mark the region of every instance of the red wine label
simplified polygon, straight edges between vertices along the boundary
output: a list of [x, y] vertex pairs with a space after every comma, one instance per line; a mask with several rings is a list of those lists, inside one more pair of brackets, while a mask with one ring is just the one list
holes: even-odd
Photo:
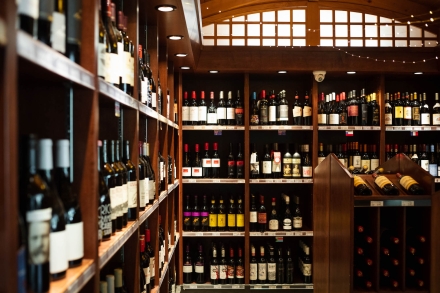
[[231, 167], [235, 166], [235, 161], [228, 161], [228, 166]]
[[257, 115], [251, 115], [251, 117], [250, 124], [253, 125], [258, 125], [259, 123], [259, 116]]
[[265, 213], [258, 213], [258, 223], [262, 224], [266, 224], [267, 220], [267, 214]]
[[211, 280], [215, 280], [219, 279], [219, 266], [217, 265], [211, 265], [210, 268], [210, 278]]
[[302, 169], [303, 173], [303, 177], [308, 178], [312, 177], [312, 167], [310, 166], [303, 166]]
[[242, 167], [244, 165], [244, 161], [237, 161], [236, 164], [237, 162], [237, 167]]
[[228, 278], [232, 278], [231, 279], [235, 278], [235, 270], [234, 266], [232, 266], [228, 265], [227, 268], [227, 272]]
[[192, 177], [202, 177], [202, 168], [200, 167], [193, 167], [192, 170]]
[[244, 267], [240, 265], [237, 265], [236, 268], [236, 278], [244, 278]]
[[348, 115], [349, 117], [353, 117], [358, 116], [358, 105], [350, 105], [348, 108]]
[[244, 112], [244, 109], [242, 108], [235, 108], [235, 113], [236, 115], [241, 114], [245, 113]]

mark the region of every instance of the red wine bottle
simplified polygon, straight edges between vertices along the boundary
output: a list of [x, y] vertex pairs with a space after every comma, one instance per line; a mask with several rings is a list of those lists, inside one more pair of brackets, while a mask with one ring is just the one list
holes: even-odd
[[130, 158], [130, 150], [129, 141], [125, 140], [124, 145], [123, 160], [127, 169], [127, 180], [128, 190], [127, 188], [128, 196], [128, 207], [127, 214], [128, 220], [133, 221], [137, 219], [137, 210], [138, 202], [137, 198], [138, 192], [138, 187], [136, 175], [136, 169]]

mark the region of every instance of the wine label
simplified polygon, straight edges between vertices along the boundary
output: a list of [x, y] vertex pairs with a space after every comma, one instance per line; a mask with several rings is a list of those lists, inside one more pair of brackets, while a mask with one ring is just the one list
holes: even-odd
[[289, 218], [285, 218], [283, 221], [283, 230], [292, 230], [292, 220]]
[[429, 164], [429, 172], [433, 177], [437, 177], [438, 175], [438, 165], [436, 164]]
[[312, 274], [312, 264], [306, 263], [303, 262], [302, 259], [299, 259], [299, 263], [300, 269], [304, 276], [311, 276]]
[[208, 227], [209, 225], [209, 213], [207, 212], [202, 212], [201, 215], [201, 220], [200, 218], [201, 224], [201, 226], [204, 227]]
[[370, 170], [370, 160], [361, 160], [361, 168], [364, 168], [362, 167], [367, 166], [367, 169], [365, 170], [366, 172]]
[[250, 280], [255, 281], [257, 280], [258, 274], [258, 267], [256, 263], [251, 263], [250, 266]]
[[292, 177], [297, 177], [295, 178], [301, 177], [301, 159], [299, 158], [292, 158], [292, 167], [293, 165], [292, 173]]
[[259, 173], [259, 162], [254, 162], [256, 163], [251, 163], [250, 166], [250, 173], [253, 175], [258, 175]]
[[218, 227], [226, 227], [226, 215], [224, 214], [218, 214], [217, 217], [217, 221]]
[[384, 186], [388, 184], [392, 184], [392, 183], [389, 179], [384, 176], [378, 176], [375, 180], [375, 182], [382, 190]]
[[122, 53], [122, 60], [124, 67], [122, 79], [122, 82], [128, 84], [132, 84], [130, 83], [131, 77], [131, 71], [132, 71], [130, 62], [131, 56], [130, 52], [124, 51]]
[[[64, 14], [59, 12], [53, 11], [52, 17], [51, 30], [51, 36], [52, 48], [57, 51], [64, 54], [65, 53], [66, 35], [66, 19]], [[98, 76], [104, 76], [104, 68], [99, 66], [105, 59], [105, 44], [98, 43]], [[105, 62], [103, 65], [105, 66]]]
[[147, 191], [145, 184], [148, 184], [146, 180], [145, 179], [143, 180], [139, 180], [139, 205], [140, 207], [144, 207], [146, 204], [145, 200]]
[[420, 121], [421, 117], [420, 116], [420, 108], [416, 107], [413, 107], [412, 110], [412, 120]]
[[192, 266], [191, 264], [187, 265], [186, 263], [183, 267], [183, 273], [192, 273], [193, 271]]
[[144, 78], [143, 82], [141, 79], [141, 102], [148, 105], [148, 84], [146, 80]]
[[68, 245], [67, 240], [68, 235], [66, 230], [55, 232], [50, 232], [50, 273], [53, 274], [60, 273], [68, 269], [68, 251], [67, 247]]
[[358, 187], [360, 185], [364, 185], [366, 184], [364, 180], [360, 177], [358, 176], [354, 176], [354, 187]]
[[217, 119], [226, 119], [226, 108], [222, 107], [218, 107], [217, 110]]
[[[210, 278], [211, 280], [215, 280], [219, 279], [219, 266], [217, 265], [211, 265], [210, 268]], [[203, 273], [203, 271], [199, 271], [199, 273]], [[196, 269], [196, 274], [197, 272], [197, 267]]]
[[275, 152], [273, 153], [272, 168], [272, 172], [275, 173], [281, 173], [281, 153], [279, 152]]
[[154, 86], [150, 83], [151, 99], [151, 104], [153, 108], [156, 108], [157, 104], [157, 94], [156, 92], [152, 92], [152, 86]]
[[339, 114], [330, 114], [329, 117], [329, 124], [332, 125], [339, 125]]
[[228, 279], [234, 279], [235, 277], [235, 267], [230, 265], [228, 265], [227, 268], [227, 275]]
[[183, 167], [182, 170], [182, 176], [185, 177], [191, 177], [191, 168], [189, 167]]
[[182, 121], [190, 121], [190, 111], [188, 106], [182, 106]]
[[151, 278], [154, 278], [155, 276], [155, 257], [151, 257], [150, 255], [150, 270]]
[[258, 221], [258, 216], [256, 211], [251, 211], [250, 214], [250, 223], [257, 223]]
[[131, 53], [130, 56], [128, 60], [128, 64], [129, 64], [128, 68], [128, 72], [129, 84], [132, 86], [134, 86], [134, 57], [131, 56]]
[[240, 265], [237, 265], [236, 268], [236, 275], [235, 277], [239, 279], [245, 278], [244, 277], [244, 267]]
[[27, 238], [28, 263], [34, 265], [40, 265], [48, 262], [50, 257], [50, 222], [52, 214], [52, 208], [48, 208], [44, 209], [36, 210], [26, 212], [27, 231], [28, 229]]
[[[122, 211], [123, 205], [123, 195], [122, 195], [124, 187], [126, 188], [125, 184], [124, 186], [119, 186], [115, 187], [115, 201], [116, 203], [115, 210], [117, 214], [117, 217], [121, 217], [123, 213]], [[113, 211], [113, 207], [112, 205], [112, 209]]]
[[226, 265], [219, 265], [219, 279], [224, 280], [228, 279], [227, 278], [228, 266]]
[[67, 249], [68, 256], [67, 256], [69, 261], [77, 260], [83, 258], [84, 254], [84, 240], [83, 223], [82, 221], [78, 223], [68, 224], [66, 225], [67, 239], [68, 248]]
[[198, 121], [206, 121], [207, 119], [207, 106], [199, 106], [198, 109]]
[[410, 107], [404, 107], [404, 119], [407, 120], [412, 120], [412, 108]]
[[155, 181], [153, 180], [151, 181], [150, 181], [148, 185], [149, 187], [149, 201], [153, 202], [154, 200], [156, 187], [155, 186]]
[[150, 284], [150, 280], [151, 276], [150, 275], [150, 270], [148, 266], [147, 268], [143, 268], [144, 275], [146, 279], [146, 284]]
[[237, 124], [238, 125], [242, 125], [244, 110], [243, 108], [235, 108], [235, 117]]
[[269, 108], [268, 115], [269, 115], [268, 119], [270, 122], [274, 122], [277, 121], [276, 112], [276, 106], [269, 106]]
[[236, 226], [239, 227], [244, 227], [244, 214], [236, 214]]
[[183, 226], [186, 227], [190, 227], [191, 223], [191, 214], [192, 216], [191, 212], [183, 212]]
[[293, 110], [292, 108], [293, 113], [293, 117], [302, 117], [302, 108], [298, 106], [294, 106]]
[[251, 115], [251, 117], [250, 124], [253, 125], [258, 125], [259, 123], [259, 115]]
[[270, 174], [272, 173], [271, 166], [271, 161], [263, 161], [262, 164], [263, 174]]
[[99, 207], [98, 211], [99, 217], [99, 226], [102, 232], [102, 237], [110, 236], [112, 232], [112, 221], [111, 223], [112, 217], [112, 212], [111, 205], [110, 203], [108, 204], [100, 204]]
[[348, 108], [348, 116], [350, 117], [354, 117], [358, 116], [359, 112], [358, 105], [350, 105]]
[[318, 124], [322, 125], [326, 125], [327, 123], [327, 114], [318, 114]]
[[421, 116], [421, 125], [430, 125], [430, 114], [428, 113], [422, 113]]
[[202, 177], [202, 167], [192, 167], [192, 177]]
[[359, 168], [363, 167], [361, 165], [361, 156], [353, 156], [353, 167], [355, 168]]
[[279, 108], [279, 118], [276, 119], [279, 121], [288, 121], [288, 105], [280, 105]]
[[403, 111], [404, 111], [402, 106], [395, 106], [394, 109], [395, 110], [394, 117], [397, 118], [403, 118], [404, 114]]
[[411, 176], [403, 176], [400, 180], [400, 184], [407, 190], [409, 190], [412, 185], [417, 184], [418, 184], [418, 182], [414, 180]]
[[268, 263], [267, 266], [267, 271], [268, 279], [269, 281], [273, 281], [276, 280], [276, 263]]
[[302, 217], [293, 217], [293, 226], [295, 229], [299, 229], [302, 228]]
[[115, 221], [118, 215], [117, 208], [118, 204], [116, 196], [116, 188], [110, 188], [109, 192], [111, 204], [111, 219]]
[[38, 19], [39, 15], [39, 0], [20, 0], [20, 2], [18, 4], [18, 14], [20, 14], [28, 16], [34, 19]]
[[426, 171], [430, 172], [429, 171], [429, 160], [420, 160], [420, 167]]
[[303, 177], [306, 178], [311, 178], [312, 176], [312, 170], [313, 170], [312, 166], [304, 166], [302, 167]]
[[272, 219], [270, 220], [269, 221], [269, 230], [273, 231], [277, 231], [278, 229], [278, 220]]
[[258, 280], [259, 280], [263, 281], [267, 279], [267, 264], [265, 263], [258, 263]]
[[207, 116], [207, 124], [217, 124], [217, 114], [215, 113], [208, 113]]
[[215, 168], [219, 168], [220, 166], [220, 159], [216, 158], [213, 158], [212, 161], [212, 167]]
[[385, 116], [385, 125], [392, 125], [392, 114], [390, 113], [386, 113]]
[[226, 108], [226, 119], [231, 120], [235, 120], [235, 108]]
[[292, 158], [283, 158], [283, 176], [286, 177], [291, 177], [292, 175]]
[[199, 121], [198, 116], [198, 107], [191, 106], [190, 108], [189, 106], [190, 112], [190, 121]]
[[236, 225], [236, 215], [234, 214], [228, 214], [228, 227], [235, 227]]
[[370, 169], [372, 170], [376, 170], [379, 166], [379, 159], [371, 159], [370, 162]]
[[267, 222], [267, 214], [265, 213], [258, 213], [258, 223], [261, 224], [266, 224]]
[[260, 118], [259, 116], [261, 124], [267, 124], [268, 122], [268, 109], [267, 105], [263, 104], [260, 104]]
[[119, 84], [118, 67], [118, 55], [114, 53], [105, 53], [106, 58], [105, 79], [108, 82], [112, 84]]
[[128, 184], [128, 208], [136, 208], [137, 206], [137, 181], [129, 181]]
[[310, 117], [312, 114], [312, 107], [308, 106], [304, 106], [303, 111], [303, 117]]
[[324, 161], [326, 157], [318, 157], [318, 165], [323, 161]]
[[209, 214], [209, 227], [217, 227], [218, 225], [218, 218], [217, 214]]
[[[432, 125], [440, 125], [440, 114], [435, 113], [431, 116], [433, 116], [432, 123]], [[422, 115], [422, 121], [423, 119], [423, 113]], [[428, 116], [430, 115], [428, 114], [427, 114]], [[426, 116], [425, 119], [426, 121]], [[423, 125], [423, 122], [422, 123]]]
[[205, 168], [210, 168], [212, 167], [212, 163], [210, 162], [212, 162], [210, 158], [203, 158], [202, 161], [202, 167]]
[[122, 206], [121, 204], [123, 211], [122, 209], [122, 213], [127, 213], [128, 209], [128, 198], [129, 192], [128, 187], [128, 183], [123, 185], [122, 194]]

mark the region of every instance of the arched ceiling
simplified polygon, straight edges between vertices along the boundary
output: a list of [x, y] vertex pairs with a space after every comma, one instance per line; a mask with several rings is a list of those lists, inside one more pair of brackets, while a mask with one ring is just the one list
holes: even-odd
[[[311, 3], [315, 4], [318, 3], [319, 7], [361, 12], [397, 19], [401, 21], [425, 21], [431, 17], [433, 17], [437, 20], [433, 23], [429, 23], [429, 30], [438, 33], [440, 26], [440, 0], [281, 0], [283, 1], [275, 0], [200, 0], [201, 7], [202, 25], [203, 26], [235, 16], [256, 12], [296, 7], [306, 7]], [[433, 15], [429, 16], [429, 11], [433, 11]], [[411, 20], [411, 15], [415, 16]]]

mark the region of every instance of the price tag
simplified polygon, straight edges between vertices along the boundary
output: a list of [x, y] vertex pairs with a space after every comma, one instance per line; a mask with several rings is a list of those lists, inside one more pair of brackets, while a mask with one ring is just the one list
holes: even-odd
[[222, 134], [222, 130], [214, 130], [214, 135], [217, 136], [221, 136]]
[[191, 183], [195, 183], [198, 181], [195, 179], [189, 179], [188, 182]]
[[243, 235], [239, 232], [233, 232], [233, 236], [240, 236]]
[[70, 71], [71, 78], [77, 81], [80, 81], [80, 71], [76, 68], [73, 66], [71, 66], [69, 71]]
[[45, 49], [38, 47], [37, 48], [36, 55], [37, 61], [38, 59], [39, 64], [43, 64], [51, 69], [51, 55], [49, 51]]
[[221, 289], [222, 287], [222, 285], [214, 285], [214, 288], [217, 289]]
[[213, 232], [212, 235], [215, 236], [220, 236], [220, 232]]
[[197, 289], [197, 285], [190, 285], [189, 288], [192, 289]]
[[215, 183], [219, 183], [222, 181], [219, 179], [214, 179], [213, 182]]
[[277, 287], [278, 286], [271, 285], [270, 284], [269, 289], [276, 289]]
[[203, 236], [203, 232], [198, 232], [194, 233], [197, 234], [194, 236], [200, 236], [198, 237]]
[[370, 204], [371, 207], [383, 207], [383, 201], [371, 201]]
[[286, 285], [284, 285], [283, 284], [282, 289], [290, 289], [290, 286]]
[[304, 288], [307, 289], [313, 289], [313, 285], [308, 285]]
[[255, 284], [254, 289], [262, 289], [262, 286], [258, 285], [256, 285]]
[[120, 117], [120, 103], [116, 101], [115, 102], [115, 115], [116, 117]]
[[238, 285], [232, 285], [232, 289], [240, 289], [240, 286]]
[[414, 206], [414, 201], [412, 201], [402, 200], [401, 202], [401, 206], [406, 206], [406, 207], [410, 206]]
[[278, 135], [281, 136], [285, 136], [286, 135], [286, 131], [284, 130], [278, 130]]

